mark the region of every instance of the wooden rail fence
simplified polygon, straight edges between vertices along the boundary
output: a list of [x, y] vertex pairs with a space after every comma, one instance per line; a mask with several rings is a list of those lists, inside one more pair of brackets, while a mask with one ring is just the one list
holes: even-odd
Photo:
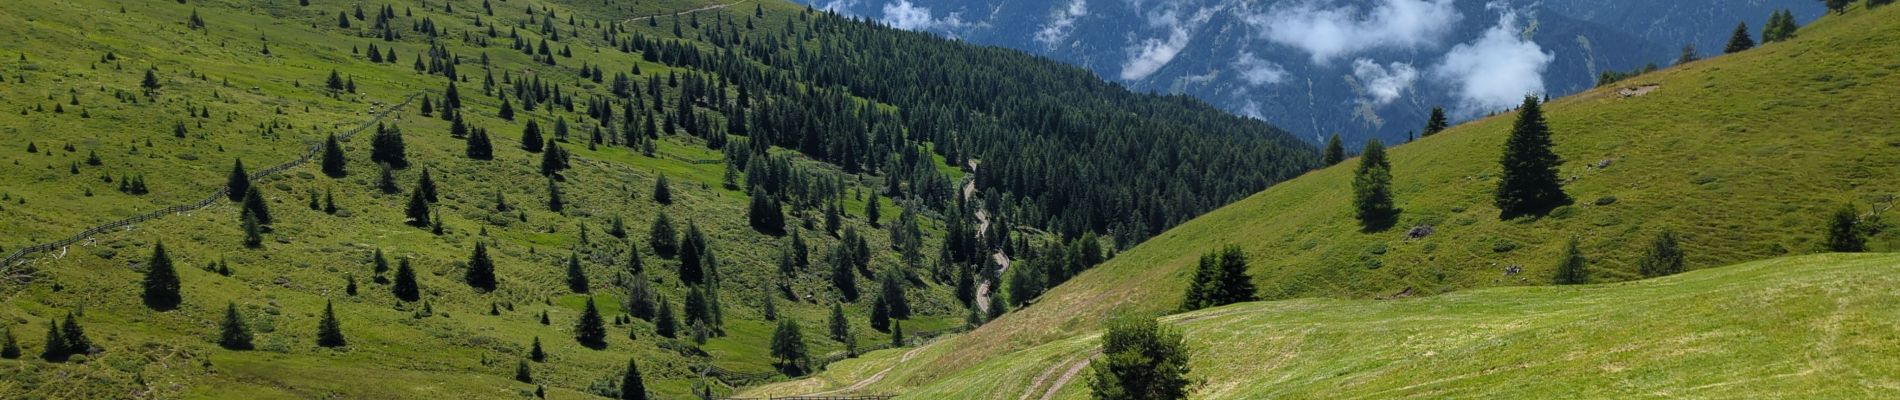
[[[64, 239], [52, 242], [38, 244], [17, 249], [0, 260], [0, 270], [8, 269], [25, 262], [26, 257], [35, 253], [44, 252], [66, 247], [90, 238], [95, 235], [118, 229], [127, 228], [136, 224], [170, 215], [188, 212], [208, 207], [216, 203], [227, 195], [228, 188], [220, 187], [207, 197], [191, 203], [175, 205], [92, 227]], [[301, 165], [316, 157], [323, 149], [324, 143], [318, 143], [310, 146], [303, 155], [293, 160], [269, 167], [251, 174], [251, 180], [259, 180]], [[374, 118], [339, 136], [339, 139], [346, 140], [380, 122], [387, 116], [409, 104], [424, 93], [418, 92], [407, 97], [403, 101], [376, 114]]]

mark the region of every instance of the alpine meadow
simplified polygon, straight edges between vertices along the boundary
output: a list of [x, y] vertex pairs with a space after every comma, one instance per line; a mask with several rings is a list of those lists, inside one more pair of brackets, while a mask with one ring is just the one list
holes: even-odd
[[[31, 0], [1, 4], [0, 93], [0, 398], [747, 399], [1900, 398], [1900, 325], [1896, 325], [1900, 234], [1890, 223], [1900, 183], [1900, 8], [1874, 0], [1768, 0], [1721, 13], [1659, 6], [1633, 16], [1620, 6], [1495, 0], [1239, 0], [1204, 9], [1194, 0], [1113, 5], [1067, 0], [1035, 31], [986, 24], [1044, 17], [976, 15], [977, 3], [736, 0]], [[1181, 57], [1248, 70], [1309, 58], [1316, 65], [1281, 70], [1274, 83], [1156, 67], [1199, 83], [1169, 87], [1105, 72], [1097, 34], [1067, 50], [996, 47], [1129, 18], [1178, 33], [1125, 48], [1136, 60]], [[1510, 104], [1426, 104], [1456, 95], [1402, 96], [1421, 112], [1393, 112], [1374, 126], [1332, 119], [1377, 105], [1332, 103], [1309, 82], [1346, 63], [1351, 90], [1455, 84], [1429, 62], [1540, 80], [1534, 89], [1465, 86]], [[1498, 21], [1497, 30], [1413, 26], [1480, 36], [1467, 43], [1400, 44], [1383, 24]], [[1688, 42], [1679, 54], [1630, 71], [1631, 59], [1657, 57], [1656, 39]], [[1265, 16], [1321, 35], [1290, 38], [1284, 29], [1249, 32]], [[1346, 62], [1296, 52], [1324, 46]], [[1014, 14], [1049, 1], [991, 7]], [[1212, 37], [1184, 25], [1230, 26]], [[1420, 128], [1400, 139], [1389, 123]]]

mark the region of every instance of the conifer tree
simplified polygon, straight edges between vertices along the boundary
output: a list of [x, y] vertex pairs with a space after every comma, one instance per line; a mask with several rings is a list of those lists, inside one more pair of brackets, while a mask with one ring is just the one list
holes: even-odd
[[1335, 132], [1327, 141], [1323, 153], [1323, 157], [1322, 164], [1328, 166], [1335, 165], [1344, 160], [1345, 156], [1342, 143], [1339, 135]]
[[1663, 230], [1653, 239], [1650, 246], [1646, 251], [1639, 268], [1643, 275], [1647, 277], [1656, 277], [1676, 274], [1684, 271], [1684, 255], [1679, 246], [1677, 236], [1672, 230]]
[[598, 350], [606, 347], [606, 340], [605, 324], [592, 297], [588, 296], [582, 317], [577, 321], [575, 328], [575, 338], [581, 345]]
[[871, 311], [868, 320], [869, 324], [873, 329], [881, 331], [888, 331], [890, 328], [891, 318], [888, 305], [885, 298], [881, 296], [877, 296], [872, 299], [871, 306]]
[[327, 347], [332, 348], [345, 346], [347, 343], [341, 331], [340, 323], [335, 315], [332, 302], [326, 300], [326, 305], [322, 319], [319, 323], [317, 334], [317, 344], [322, 347]]
[[777, 314], [775, 296], [769, 295], [770, 294], [763, 296], [762, 313], [763, 318], [767, 321], [776, 321], [778, 318]]
[[1433, 107], [1426, 126], [1423, 132], [1422, 136], [1428, 137], [1443, 131], [1449, 127], [1449, 122], [1443, 107]]
[[540, 171], [543, 176], [554, 178], [558, 178], [558, 174], [567, 167], [565, 159], [565, 152], [554, 139], [549, 139], [543, 147], [544, 149], [540, 163]]
[[850, 333], [849, 326], [842, 309], [841, 303], [833, 303], [828, 323], [830, 336], [831, 340], [844, 342]]
[[904, 291], [906, 285], [901, 272], [891, 269], [882, 274], [880, 278], [881, 282], [879, 295], [883, 298], [883, 302], [886, 306], [891, 319], [907, 319], [911, 317], [911, 310]]
[[654, 323], [656, 334], [669, 338], [676, 338], [677, 334], [678, 324], [677, 320], [668, 300], [663, 296], [658, 296], [658, 314]]
[[668, 179], [665, 175], [661, 175], [657, 180], [652, 195], [653, 200], [658, 203], [664, 205], [670, 205], [672, 201], [671, 191], [669, 187]]
[[493, 262], [488, 255], [485, 243], [477, 242], [473, 251], [464, 279], [473, 288], [486, 292], [495, 290], [497, 283]]
[[648, 398], [641, 373], [634, 359], [629, 358], [627, 369], [623, 377], [620, 389], [621, 393], [619, 398], [622, 400], [647, 400]]
[[1108, 323], [1107, 331], [1101, 338], [1102, 361], [1091, 364], [1089, 386], [1093, 399], [1185, 399], [1193, 381], [1186, 376], [1190, 371], [1187, 344], [1179, 330], [1160, 325], [1154, 319], [1123, 315], [1116, 317]]
[[381, 248], [378, 248], [373, 251], [372, 259], [373, 267], [372, 273], [379, 276], [389, 271], [390, 269], [389, 263]]
[[245, 193], [242, 206], [245, 212], [251, 213], [258, 221], [261, 225], [268, 225], [273, 224], [274, 220], [266, 202], [260, 192], [259, 188], [252, 186]]
[[774, 332], [771, 345], [771, 353], [780, 369], [788, 374], [793, 376], [802, 375], [805, 366], [809, 361], [808, 351], [798, 325], [792, 318], [780, 321]]
[[1196, 271], [1182, 305], [1183, 311], [1256, 300], [1256, 289], [1247, 271], [1248, 262], [1245, 255], [1237, 246], [1229, 245], [1215, 252], [1206, 254], [1201, 257]]
[[842, 257], [834, 256], [832, 261], [831, 280], [833, 285], [839, 292], [842, 297], [848, 301], [856, 301], [859, 295], [856, 283], [856, 275], [849, 262]]
[[1833, 252], [1849, 253], [1866, 251], [1865, 244], [1864, 229], [1860, 226], [1858, 212], [1855, 206], [1851, 204], [1847, 204], [1833, 213], [1830, 219], [1826, 236], [1826, 242], [1827, 250]]
[[400, 188], [397, 184], [393, 167], [387, 164], [378, 164], [380, 170], [380, 174], [378, 180], [378, 189], [384, 194], [395, 194], [400, 192]]
[[240, 216], [241, 223], [244, 234], [243, 245], [247, 248], [254, 249], [263, 248], [262, 226], [251, 209], [244, 209]]
[[438, 202], [439, 198], [436, 185], [429, 170], [424, 168], [417, 182], [415, 190], [421, 193], [422, 196], [428, 203], [433, 204]]
[[1555, 283], [1561, 285], [1567, 285], [1584, 284], [1589, 282], [1586, 260], [1579, 248], [1579, 240], [1574, 237], [1568, 240], [1560, 262], [1556, 269]]
[[627, 285], [627, 312], [634, 317], [651, 322], [656, 317], [656, 313], [652, 290], [647, 277], [643, 272], [635, 272]]
[[47, 333], [43, 350], [41, 354], [42, 359], [49, 362], [61, 362], [66, 360], [71, 353], [69, 351], [66, 345], [67, 343], [62, 334], [62, 330], [58, 320], [49, 320]]
[[548, 195], [548, 200], [547, 205], [550, 212], [561, 213], [565, 207], [565, 202], [561, 191], [556, 181], [550, 178], [547, 185]]
[[425, 227], [430, 225], [430, 209], [424, 193], [420, 188], [413, 190], [405, 209], [406, 223], [412, 226], [419, 227]]
[[543, 138], [538, 123], [531, 119], [526, 124], [523, 131], [521, 141], [521, 148], [532, 153], [538, 153], [543, 151]]
[[865, 213], [867, 222], [874, 228], [879, 227], [879, 220], [881, 215], [880, 210], [881, 206], [878, 193], [873, 190], [868, 200], [867, 200]]
[[226, 187], [226, 193], [229, 199], [234, 202], [243, 201], [244, 197], [251, 189], [251, 181], [248, 173], [246, 172], [241, 159], [234, 161], [234, 166], [228, 177]]
[[[752, 227], [762, 233], [771, 234], [779, 234], [783, 232], [784, 216], [780, 205], [759, 187], [753, 187], [748, 214], [749, 223]], [[835, 214], [828, 214], [832, 217], [827, 224], [835, 224]]]
[[10, 326], [4, 328], [0, 328], [0, 359], [19, 359], [22, 355], [22, 350], [13, 334]]
[[544, 362], [546, 359], [546, 354], [542, 346], [538, 336], [533, 338], [530, 351], [530, 359], [536, 362]]
[[[144, 76], [141, 82], [141, 88], [148, 97], [155, 97], [158, 92], [162, 87], [162, 84], [155, 74], [155, 69], [149, 67], [145, 72]], [[24, 55], [20, 61], [25, 61]]]
[[67, 354], [92, 354], [100, 351], [86, 334], [83, 327], [76, 319], [76, 313], [68, 312], [65, 317], [64, 324], [60, 326], [61, 336], [64, 341], [63, 347]]
[[662, 211], [655, 219], [650, 228], [648, 242], [650, 248], [663, 258], [670, 258], [678, 251], [677, 234], [667, 213]]
[[905, 340], [901, 325], [901, 320], [893, 320], [891, 328], [891, 346], [894, 348], [899, 347], [903, 347], [905, 343]]
[[[1008, 304], [1005, 299], [1003, 291], [992, 290], [989, 297], [987, 314], [985, 319], [992, 321], [1001, 316], [1008, 311]], [[992, 287], [997, 286], [993, 284]]]
[[520, 360], [518, 363], [514, 379], [520, 382], [525, 383], [533, 384], [532, 369], [526, 360]]
[[627, 272], [638, 275], [644, 273], [644, 262], [637, 244], [628, 242], [628, 258], [625, 268]]
[[396, 270], [394, 282], [391, 288], [393, 295], [400, 300], [410, 302], [418, 301], [420, 297], [419, 286], [414, 270], [408, 258], [404, 258], [399, 261], [399, 265]]
[[1393, 203], [1391, 185], [1390, 164], [1386, 158], [1384, 148], [1378, 139], [1369, 139], [1360, 157], [1360, 164], [1356, 170], [1353, 185], [1355, 215], [1365, 232], [1377, 232], [1388, 228], [1395, 222], [1397, 211]]
[[571, 253], [567, 263], [567, 284], [570, 290], [575, 293], [584, 294], [588, 293], [590, 284], [585, 272], [576, 253]]
[[347, 176], [346, 164], [347, 164], [346, 156], [338, 140], [334, 134], [330, 134], [326, 140], [324, 150], [322, 154], [321, 168], [323, 173], [332, 178], [339, 178]]
[[180, 279], [175, 270], [172, 261], [165, 250], [164, 244], [161, 240], [155, 244], [143, 282], [143, 301], [146, 306], [156, 311], [167, 311], [175, 309], [182, 301], [180, 290]]
[[233, 350], [249, 350], [253, 349], [252, 336], [249, 328], [244, 321], [234, 302], [228, 302], [224, 319], [221, 325], [219, 344], [222, 348]]
[[1562, 205], [1569, 204], [1571, 200], [1563, 191], [1557, 173], [1557, 168], [1563, 161], [1552, 151], [1551, 133], [1543, 117], [1539, 100], [1536, 96], [1526, 96], [1511, 134], [1506, 142], [1503, 156], [1500, 161], [1502, 171], [1495, 194], [1495, 204], [1501, 211], [1501, 219], [1508, 219], [1523, 215], [1540, 214]]
[[1756, 43], [1752, 38], [1748, 28], [1745, 22], [1738, 24], [1724, 50], [1725, 54], [1731, 54], [1752, 49]]
[[485, 129], [477, 129], [466, 139], [465, 156], [471, 159], [478, 160], [493, 160], [493, 145]]

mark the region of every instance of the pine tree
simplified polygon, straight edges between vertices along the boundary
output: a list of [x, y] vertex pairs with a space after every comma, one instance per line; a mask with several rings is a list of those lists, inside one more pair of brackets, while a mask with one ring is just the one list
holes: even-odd
[[544, 362], [546, 359], [546, 355], [538, 336], [533, 338], [530, 353], [530, 359], [536, 362]]
[[347, 164], [346, 156], [335, 135], [331, 134], [327, 138], [322, 156], [321, 167], [323, 173], [332, 178], [339, 178], [347, 176], [346, 164]]
[[477, 129], [466, 139], [465, 156], [471, 159], [478, 160], [493, 160], [493, 145], [485, 129]]
[[771, 353], [780, 369], [788, 374], [793, 376], [802, 375], [805, 366], [809, 361], [808, 351], [798, 325], [793, 319], [787, 319], [779, 322], [773, 334], [771, 346]]
[[635, 272], [627, 285], [627, 312], [634, 317], [649, 321], [653, 321], [656, 315], [653, 293], [646, 275], [642, 272]]
[[377, 248], [373, 253], [372, 257], [373, 269], [373, 274], [379, 276], [389, 271], [390, 269], [390, 265], [381, 248]]
[[330, 91], [333, 94], [340, 93], [346, 90], [345, 83], [337, 71], [333, 69], [331, 73], [326, 80], [326, 89]]
[[335, 315], [332, 302], [326, 301], [326, 305], [322, 319], [319, 323], [317, 334], [317, 344], [322, 347], [327, 347], [332, 348], [345, 346], [347, 343], [341, 331], [340, 323]]
[[233, 350], [253, 350], [252, 335], [249, 328], [245, 323], [234, 302], [229, 302], [227, 308], [224, 319], [221, 325], [219, 344], [222, 348]]
[[571, 253], [567, 265], [567, 284], [570, 290], [575, 293], [584, 294], [588, 293], [590, 285], [589, 280], [581, 264], [577, 254]]
[[648, 242], [650, 248], [663, 258], [670, 258], [678, 251], [677, 234], [667, 213], [661, 212], [655, 219], [650, 228]]
[[10, 326], [4, 328], [0, 328], [0, 359], [19, 359], [23, 353], [21, 347], [19, 346]]
[[623, 377], [620, 389], [621, 393], [619, 399], [624, 400], [647, 400], [648, 398], [641, 373], [634, 359], [629, 358], [627, 369]]
[[1849, 253], [1865, 251], [1865, 242], [1864, 229], [1860, 226], [1857, 209], [1853, 204], [1847, 204], [1837, 210], [1830, 219], [1826, 236], [1826, 250], [1833, 252]]
[[867, 200], [865, 213], [867, 222], [873, 227], [879, 227], [879, 220], [881, 215], [880, 210], [881, 206], [878, 193], [873, 190], [868, 200]]
[[532, 370], [527, 361], [521, 359], [518, 363], [514, 379], [520, 382], [525, 383], [533, 384]]
[[911, 309], [904, 292], [906, 285], [901, 272], [893, 269], [880, 274], [880, 295], [891, 319], [907, 319], [911, 317]]
[[1357, 169], [1352, 183], [1354, 195], [1353, 202], [1356, 217], [1359, 221], [1363, 231], [1370, 232], [1381, 231], [1392, 226], [1396, 219], [1397, 211], [1393, 203], [1391, 184], [1390, 164], [1386, 157], [1384, 147], [1377, 138], [1368, 141], [1360, 157], [1360, 164]]
[[61, 336], [64, 340], [64, 347], [68, 354], [93, 354], [101, 351], [88, 337], [83, 327], [76, 319], [76, 313], [67, 312], [64, 323], [61, 327]]
[[627, 272], [638, 275], [644, 273], [644, 262], [636, 243], [628, 242], [628, 258], [625, 268]]
[[406, 224], [417, 227], [425, 227], [430, 225], [430, 208], [423, 191], [419, 189], [413, 190], [409, 200], [405, 209]]
[[842, 297], [848, 301], [856, 301], [859, 295], [855, 280], [856, 276], [849, 262], [842, 257], [838, 256], [834, 256], [832, 261], [831, 281]]
[[493, 263], [488, 254], [485, 243], [477, 242], [473, 251], [464, 279], [472, 287], [481, 291], [487, 292], [495, 290], [497, 286], [497, 281]]
[[396, 271], [394, 282], [391, 289], [394, 296], [403, 301], [411, 302], [418, 301], [420, 297], [419, 286], [414, 270], [408, 258], [402, 258]]
[[547, 206], [550, 212], [561, 213], [565, 207], [565, 202], [561, 191], [556, 181], [550, 178], [547, 185], [548, 197]]
[[41, 358], [46, 361], [53, 362], [58, 362], [65, 361], [71, 353], [67, 346], [67, 342], [63, 336], [61, 326], [57, 320], [49, 320], [47, 333], [44, 348], [41, 354]]
[[891, 345], [893, 348], [905, 346], [905, 339], [901, 325], [901, 320], [892, 321], [891, 332]]
[[1187, 344], [1179, 330], [1162, 326], [1153, 319], [1123, 315], [1116, 317], [1108, 323], [1107, 331], [1101, 338], [1101, 349], [1104, 357], [1090, 366], [1090, 390], [1094, 399], [1185, 399], [1192, 382], [1186, 375], [1190, 372]]
[[669, 338], [676, 338], [677, 334], [677, 320], [670, 304], [664, 296], [659, 296], [658, 305], [658, 314], [654, 323], [656, 334]]
[[345, 293], [349, 296], [356, 296], [358, 293], [358, 287], [355, 279], [353, 274], [346, 274], [346, 284]]
[[436, 185], [429, 170], [425, 168], [419, 178], [415, 189], [428, 203], [433, 204], [438, 202], [439, 198]]
[[763, 318], [767, 321], [775, 321], [778, 319], [775, 301], [775, 297], [769, 294], [764, 296], [763, 295], [762, 314]]
[[1672, 230], [1663, 230], [1653, 239], [1651, 245], [1646, 251], [1639, 268], [1643, 275], [1647, 277], [1656, 277], [1676, 274], [1684, 271], [1684, 255], [1679, 246], [1677, 236]]
[[889, 331], [892, 319], [891, 318], [888, 305], [885, 298], [881, 296], [877, 296], [872, 299], [871, 306], [871, 311], [868, 317], [868, 323], [873, 329], [881, 331]]
[[1426, 126], [1423, 132], [1422, 136], [1428, 137], [1443, 131], [1449, 127], [1449, 122], [1443, 107], [1433, 107]]
[[1324, 150], [1322, 163], [1327, 166], [1336, 165], [1344, 160], [1345, 156], [1340, 136], [1335, 132], [1327, 141]]
[[146, 306], [156, 311], [167, 311], [175, 309], [182, 301], [180, 293], [180, 280], [173, 266], [172, 261], [166, 252], [162, 241], [155, 244], [152, 255], [148, 263], [148, 270], [143, 279], [143, 301]]
[[544, 141], [538, 123], [533, 120], [528, 120], [523, 131], [521, 141], [521, 148], [532, 153], [538, 153], [543, 151]]
[[1756, 44], [1752, 38], [1748, 28], [1745, 22], [1738, 24], [1726, 46], [1724, 52], [1726, 54], [1731, 54], [1752, 49]]
[[[141, 88], [148, 97], [156, 96], [157, 92], [162, 88], [162, 84], [155, 74], [155, 69], [149, 68], [145, 72], [144, 76], [141, 82]], [[26, 61], [23, 57], [21, 61]]]
[[234, 161], [234, 166], [228, 177], [226, 187], [226, 194], [231, 201], [235, 202], [242, 201], [247, 192], [251, 191], [251, 181], [248, 173], [246, 172], [241, 159]]
[[565, 152], [554, 139], [550, 139], [543, 145], [544, 151], [540, 163], [540, 171], [543, 176], [554, 178], [558, 178], [558, 174], [563, 170], [567, 168]]
[[672, 196], [667, 177], [662, 174], [657, 180], [652, 195], [653, 200], [658, 203], [664, 205], [670, 205], [672, 202]]
[[251, 209], [246, 208], [242, 211], [240, 216], [240, 220], [244, 234], [243, 244], [246, 248], [255, 249], [263, 248], [262, 226]]
[[842, 342], [848, 337], [850, 332], [848, 322], [846, 319], [840, 303], [833, 303], [828, 323], [830, 336], [832, 340]]
[[[753, 187], [748, 214], [749, 223], [752, 227], [762, 233], [771, 234], [782, 234], [784, 230], [784, 216], [780, 205], [759, 187]], [[828, 214], [833, 218], [828, 221], [835, 221], [835, 214]]]
[[393, 168], [387, 164], [378, 164], [380, 171], [377, 185], [380, 192], [384, 194], [395, 194], [400, 192], [400, 188], [397, 184]]
[[253, 186], [248, 189], [244, 195], [243, 204], [243, 210], [252, 214], [258, 221], [261, 225], [268, 225], [273, 224], [274, 220], [266, 202], [260, 192], [259, 188]]
[[1555, 283], [1561, 285], [1572, 285], [1589, 283], [1589, 278], [1585, 258], [1579, 248], [1579, 240], [1573, 236], [1567, 243], [1560, 263], [1556, 269]]
[[1500, 161], [1502, 171], [1495, 194], [1495, 204], [1501, 211], [1501, 219], [1508, 219], [1523, 215], [1540, 214], [1562, 205], [1569, 204], [1571, 199], [1563, 192], [1556, 169], [1563, 161], [1552, 151], [1551, 133], [1543, 117], [1539, 100], [1536, 96], [1527, 96], [1505, 146], [1504, 153]]
[[592, 297], [589, 296], [583, 313], [575, 327], [575, 338], [581, 345], [598, 350], [606, 347], [606, 340], [605, 324]]

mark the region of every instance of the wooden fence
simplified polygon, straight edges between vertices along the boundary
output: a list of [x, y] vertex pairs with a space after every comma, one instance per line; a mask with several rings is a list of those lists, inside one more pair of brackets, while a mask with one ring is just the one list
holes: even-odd
[[[175, 205], [92, 227], [64, 239], [47, 243], [43, 243], [17, 249], [0, 260], [0, 270], [8, 269], [25, 262], [25, 258], [32, 254], [63, 248], [90, 238], [95, 235], [115, 230], [128, 228], [136, 224], [170, 215], [203, 209], [216, 203], [227, 196], [228, 188], [220, 187], [207, 197], [191, 203]], [[318, 156], [323, 149], [324, 143], [318, 143], [310, 146], [304, 154], [293, 160], [269, 167], [251, 174], [251, 179], [256, 181], [301, 165]], [[386, 117], [404, 107], [424, 93], [418, 92], [407, 97], [403, 101], [380, 112], [374, 118], [339, 136], [340, 140], [346, 140], [380, 122]]]

